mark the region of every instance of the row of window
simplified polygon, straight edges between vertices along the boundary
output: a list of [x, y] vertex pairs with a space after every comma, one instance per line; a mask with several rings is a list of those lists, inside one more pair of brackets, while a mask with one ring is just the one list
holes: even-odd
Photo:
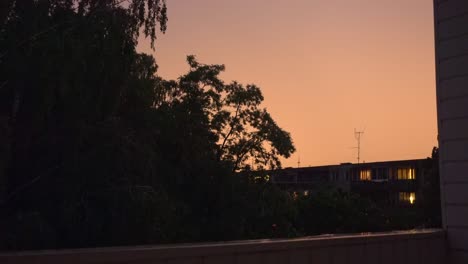
[[[398, 195], [398, 201], [401, 203], [405, 204], [409, 204], [413, 205], [414, 204], [416, 200], [416, 196], [415, 192], [399, 192]], [[305, 190], [301, 192], [297, 191], [294, 191], [291, 193], [293, 198], [296, 199], [297, 199], [299, 195], [307, 196], [310, 194], [309, 191], [310, 190]]]
[[[376, 175], [372, 175], [372, 170], [370, 169], [364, 169], [359, 171], [359, 180], [364, 181], [368, 181], [374, 179], [388, 179], [388, 170], [382, 169], [378, 169], [374, 171], [376, 171]], [[412, 180], [416, 179], [416, 175], [415, 170], [414, 168], [398, 168], [396, 172], [396, 179], [401, 180]]]
[[[383, 180], [388, 180], [392, 176], [391, 178], [401, 180], [416, 180], [416, 173], [415, 168], [399, 168], [391, 172], [394, 172], [389, 174], [390, 170], [386, 168], [377, 168], [375, 169], [363, 169], [359, 170], [358, 178], [360, 181]], [[275, 175], [275, 182], [291, 182], [296, 181], [301, 182], [320, 181], [320, 178], [314, 177], [313, 179], [305, 175], [293, 175], [290, 174], [286, 175]], [[339, 177], [339, 171], [331, 171], [330, 174], [330, 180], [334, 181], [338, 181]], [[347, 181], [351, 175], [345, 172], [345, 180]], [[270, 180], [270, 177], [267, 175], [265, 178], [266, 182]]]
[[415, 169], [413, 168], [409, 168], [407, 169], [398, 169], [397, 172], [397, 179], [402, 180], [414, 180], [415, 178]]
[[373, 179], [371, 178], [371, 174], [372, 174], [370, 169], [365, 169], [367, 170], [361, 170], [359, 176], [359, 178], [361, 181], [365, 181]]
[[412, 204], [414, 204], [416, 200], [416, 196], [414, 192], [400, 192], [398, 197], [400, 202]]

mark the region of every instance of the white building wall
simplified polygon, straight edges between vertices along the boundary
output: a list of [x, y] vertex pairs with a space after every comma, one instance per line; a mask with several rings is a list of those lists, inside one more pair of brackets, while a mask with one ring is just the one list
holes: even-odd
[[443, 225], [447, 231], [449, 252], [453, 263], [468, 263], [468, 0], [434, 0], [434, 15], [435, 33], [437, 98], [440, 158], [441, 186], [443, 218]]

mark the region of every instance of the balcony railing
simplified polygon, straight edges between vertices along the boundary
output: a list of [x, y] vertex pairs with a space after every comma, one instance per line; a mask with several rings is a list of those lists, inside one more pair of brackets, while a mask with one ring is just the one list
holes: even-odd
[[369, 181], [351, 181], [351, 189], [356, 192], [377, 191], [413, 191], [417, 189], [417, 180], [386, 180], [388, 181], [382, 180], [371, 180]]
[[445, 235], [443, 230], [419, 230], [417, 231], [398, 231], [383, 233], [371, 233], [347, 235], [328, 235], [316, 236], [293, 239], [275, 239], [236, 241], [230, 242], [187, 244], [156, 246], [144, 246], [105, 248], [57, 250], [30, 252], [4, 253], [0, 255], [0, 263], [7, 264], [46, 263], [50, 264], [61, 263], [77, 264], [86, 263], [104, 264], [130, 263], [134, 264], [187, 263], [247, 263], [276, 263], [287, 264], [318, 263], [322, 264], [335, 263], [361, 264], [388, 263], [432, 264], [445, 263], [446, 254]]

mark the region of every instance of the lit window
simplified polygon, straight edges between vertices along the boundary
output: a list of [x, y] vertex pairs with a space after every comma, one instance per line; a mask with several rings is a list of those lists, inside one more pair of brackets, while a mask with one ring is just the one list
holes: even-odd
[[298, 198], [298, 194], [295, 190], [292, 194], [293, 199], [296, 200]]
[[270, 176], [268, 175], [264, 176], [254, 176], [254, 180], [256, 181], [265, 180], [267, 182], [271, 181], [270, 180]]
[[413, 204], [415, 203], [416, 197], [415, 193], [413, 192], [400, 192], [399, 195], [399, 201], [402, 202]]
[[360, 180], [362, 181], [371, 180], [371, 170], [369, 169], [365, 169], [367, 170], [361, 170], [360, 173]]
[[415, 169], [413, 168], [399, 168], [397, 171], [397, 179], [400, 180], [414, 180], [416, 177], [415, 173]]
[[309, 191], [307, 190], [305, 190], [303, 194], [305, 195], [303, 196], [308, 196], [309, 195]]

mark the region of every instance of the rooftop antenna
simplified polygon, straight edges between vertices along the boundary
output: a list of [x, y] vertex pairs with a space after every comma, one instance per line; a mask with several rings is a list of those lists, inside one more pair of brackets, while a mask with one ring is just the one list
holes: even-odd
[[297, 161], [298, 167], [299, 169], [300, 165], [300, 154], [298, 157], [298, 163]]
[[357, 131], [355, 128], [354, 130], [355, 137], [356, 139], [358, 144], [357, 147], [357, 162], [359, 165], [360, 161], [360, 143], [362, 134], [364, 134], [364, 131]]

